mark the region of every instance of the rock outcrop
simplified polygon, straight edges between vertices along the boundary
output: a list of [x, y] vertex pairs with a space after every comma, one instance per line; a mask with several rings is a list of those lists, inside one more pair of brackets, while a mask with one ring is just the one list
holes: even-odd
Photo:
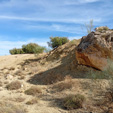
[[82, 37], [80, 44], [77, 46], [76, 51], [76, 58], [78, 62], [78, 64], [80, 64], [88, 66], [93, 67], [100, 70], [104, 70], [107, 65], [107, 60], [108, 58], [113, 59], [113, 30], [111, 30], [105, 27], [100, 27], [99, 29], [99, 27], [95, 29], [95, 32], [92, 32], [86, 36]]

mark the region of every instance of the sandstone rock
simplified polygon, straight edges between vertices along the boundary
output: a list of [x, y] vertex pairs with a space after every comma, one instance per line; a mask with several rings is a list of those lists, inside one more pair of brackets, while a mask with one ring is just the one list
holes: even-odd
[[104, 32], [95, 31], [97, 32], [92, 32], [85, 37], [85, 38], [83, 37], [79, 45], [77, 46], [76, 51], [76, 58], [78, 62], [78, 64], [80, 64], [90, 66], [100, 70], [104, 70], [107, 65], [107, 60], [108, 58], [113, 59], [113, 30], [107, 30], [107, 31], [103, 33]]

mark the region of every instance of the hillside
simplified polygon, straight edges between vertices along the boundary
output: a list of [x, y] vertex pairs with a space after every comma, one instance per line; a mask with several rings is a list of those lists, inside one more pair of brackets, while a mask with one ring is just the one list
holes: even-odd
[[[1, 62], [0, 69], [0, 99], [1, 97], [0, 105], [2, 105], [2, 108], [0, 108], [0, 113], [6, 112], [7, 113], [11, 113], [4, 110], [6, 110], [6, 109], [10, 111], [12, 109], [14, 113], [27, 113], [25, 112], [32, 113], [112, 113], [108, 110], [112, 109], [112, 105], [109, 101], [111, 95], [107, 92], [110, 87], [110, 85], [109, 80], [104, 79], [98, 80], [91, 79], [89, 76], [89, 73], [94, 72], [99, 72], [98, 70], [88, 67], [82, 65], [78, 65], [77, 62], [75, 54], [75, 50], [76, 46], [80, 43], [80, 40], [74, 40], [67, 43], [53, 50], [48, 53], [40, 54], [39, 56], [29, 55], [31, 54], [19, 55], [0, 56], [0, 64]], [[62, 103], [62, 99], [67, 96], [72, 94], [75, 95], [75, 94], [79, 94], [83, 95], [86, 99], [84, 103], [82, 108], [73, 110], [68, 110], [63, 107]], [[25, 91], [32, 87], [34, 87], [34, 90], [29, 91]], [[13, 86], [10, 86], [12, 81], [16, 83], [12, 85]], [[4, 106], [4, 103], [8, 103], [6, 104]], [[24, 111], [19, 111], [20, 109]], [[20, 84], [20, 89], [19, 86], [19, 82]]]

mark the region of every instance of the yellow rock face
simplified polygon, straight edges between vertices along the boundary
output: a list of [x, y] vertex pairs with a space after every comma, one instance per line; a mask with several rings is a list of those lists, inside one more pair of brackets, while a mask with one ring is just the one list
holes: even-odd
[[76, 58], [78, 62], [78, 64], [80, 64], [92, 67], [100, 70], [104, 70], [106, 68], [107, 64], [107, 59], [105, 58], [99, 57], [94, 54], [91, 54], [81, 53], [77, 51], [76, 52]]
[[78, 62], [78, 64], [89, 66], [100, 70], [104, 70], [107, 66], [108, 62], [107, 63], [108, 59], [108, 58], [113, 60], [113, 35], [112, 31], [109, 31], [109, 34], [108, 31], [104, 32], [106, 33], [102, 33], [92, 32], [85, 37], [83, 37], [80, 43], [76, 48], [76, 58]]

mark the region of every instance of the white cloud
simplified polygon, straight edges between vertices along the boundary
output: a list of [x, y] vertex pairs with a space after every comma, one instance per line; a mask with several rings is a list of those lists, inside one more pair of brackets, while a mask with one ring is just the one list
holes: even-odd
[[[47, 31], [59, 31], [63, 32], [79, 34], [84, 33], [81, 28], [80, 24], [88, 23], [90, 19], [93, 19], [96, 26], [110, 24], [112, 27], [113, 9], [112, 5], [113, 1], [111, 0], [11, 0], [8, 2], [4, 2], [0, 3], [0, 26], [3, 26], [5, 33], [1, 32], [2, 36], [3, 35], [7, 34], [7, 32], [13, 36], [13, 33], [9, 33], [11, 28], [13, 32], [15, 30], [14, 34], [19, 33], [20, 37], [23, 34], [28, 37], [27, 33], [31, 35], [35, 30], [39, 29], [41, 35], [41, 30]], [[46, 42], [40, 40], [33, 39], [35, 40], [19, 41], [11, 42], [13, 41], [0, 41], [0, 54], [8, 53], [8, 50], [13, 48], [16, 47], [22, 47], [20, 46], [31, 41], [33, 42], [33, 41], [45, 46]], [[71, 37], [69, 36], [70, 39], [76, 38], [80, 38], [78, 37]], [[10, 37], [8, 37], [7, 40], [10, 40]], [[18, 31], [16, 33], [17, 27]], [[98, 2], [101, 1], [103, 2]]]
[[86, 30], [85, 26], [83, 30], [81, 25], [76, 26], [76, 24], [74, 25], [70, 25], [66, 24], [68, 25], [60, 24], [53, 24], [51, 25], [36, 25], [34, 26], [30, 25], [25, 27], [25, 29], [34, 30], [39, 30], [44, 29], [42, 30], [56, 31], [64, 32], [76, 34], [86, 34], [87, 32], [87, 28]]
[[87, 3], [91, 3], [100, 1], [102, 0], [75, 0], [77, 1], [73, 0], [68, 1], [70, 0], [68, 0], [64, 3], [67, 5], [78, 5], [86, 3], [85, 4]]
[[[35, 18], [25, 17], [11, 16], [0, 16], [0, 19], [5, 20], [3, 19], [10, 20], [14, 20], [27, 21], [34, 21], [47, 22], [56, 22], [69, 23], [78, 23], [89, 22], [90, 18], [82, 19], [78, 19], [70, 18], [66, 19], [62, 18], [63, 19], [53, 18]], [[100, 22], [102, 20], [99, 18], [94, 18], [95, 23], [96, 22]]]
[[88, 3], [101, 1], [102, 0], [78, 0], [82, 3]]

